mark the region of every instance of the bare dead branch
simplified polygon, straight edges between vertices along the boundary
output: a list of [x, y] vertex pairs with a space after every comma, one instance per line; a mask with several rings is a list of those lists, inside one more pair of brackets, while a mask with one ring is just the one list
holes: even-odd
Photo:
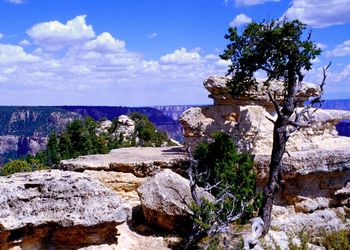
[[274, 124], [275, 124], [275, 121], [267, 116], [265, 116], [265, 118]]
[[277, 102], [276, 97], [276, 92], [274, 92], [274, 98], [272, 95], [270, 91], [267, 92], [270, 100], [273, 104], [277, 114], [279, 115], [277, 116], [281, 116], [280, 108]]

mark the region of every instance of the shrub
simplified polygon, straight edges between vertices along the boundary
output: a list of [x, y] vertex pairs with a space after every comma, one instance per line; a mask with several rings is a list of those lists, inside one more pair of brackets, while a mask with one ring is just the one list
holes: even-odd
[[6, 176], [12, 174], [22, 172], [30, 172], [32, 171], [32, 167], [31, 166], [27, 161], [21, 160], [15, 160], [7, 163], [0, 169], [0, 172], [2, 176]]
[[[190, 248], [206, 236], [212, 237], [221, 232], [225, 232], [228, 228], [230, 223], [239, 219], [243, 222], [252, 216], [254, 210], [259, 207], [261, 199], [261, 195], [256, 192], [256, 175], [254, 169], [252, 157], [248, 154], [238, 153], [234, 143], [228, 135], [223, 133], [218, 133], [214, 135], [214, 141], [211, 143], [200, 143], [194, 154], [195, 162], [190, 155], [191, 160], [189, 169], [190, 185], [193, 201], [189, 206], [192, 212], [193, 229], [187, 241], [185, 248]], [[214, 196], [214, 200], [199, 199], [199, 194], [194, 190], [197, 185], [203, 187]]]
[[198, 176], [198, 181], [199, 185], [204, 186], [210, 185], [211, 186], [217, 185], [217, 187], [211, 189], [211, 193], [216, 197], [222, 196], [224, 192], [228, 190], [235, 198], [235, 202], [228, 197], [223, 204], [227, 211], [231, 211], [233, 209], [237, 214], [241, 203], [246, 204], [243, 220], [250, 218], [255, 210], [260, 207], [261, 201], [261, 194], [256, 192], [256, 175], [253, 164], [253, 157], [246, 153], [241, 153], [237, 152], [236, 147], [232, 139], [227, 134], [221, 133], [216, 133], [214, 136], [214, 141], [208, 144], [204, 142], [199, 144], [195, 152], [194, 158], [198, 160], [198, 164], [195, 175]]

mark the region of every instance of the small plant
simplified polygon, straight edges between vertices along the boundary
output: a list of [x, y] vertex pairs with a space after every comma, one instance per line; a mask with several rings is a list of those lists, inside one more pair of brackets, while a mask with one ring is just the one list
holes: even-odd
[[48, 167], [42, 164], [39, 160], [35, 159], [32, 157], [28, 157], [28, 159], [26, 160], [17, 160], [11, 161], [5, 164], [0, 170], [0, 174], [1, 176], [5, 176], [16, 173], [25, 172], [29, 172], [41, 170], [48, 169]]
[[[193, 229], [186, 245], [187, 248], [192, 247], [198, 242], [205, 237], [212, 237], [219, 233], [223, 233], [227, 231], [231, 222], [243, 219], [244, 221], [248, 219], [252, 216], [254, 210], [259, 207], [261, 196], [255, 191], [256, 185], [256, 175], [254, 169], [252, 156], [245, 154], [241, 154], [237, 152], [235, 145], [231, 138], [226, 134], [222, 133], [218, 133], [213, 136], [215, 140], [211, 143], [201, 143], [197, 148], [194, 155], [195, 161], [190, 154], [190, 166], [189, 171], [191, 193], [194, 201], [190, 206], [192, 213]], [[206, 199], [198, 195], [196, 186], [200, 186], [213, 195], [214, 199]]]
[[339, 230], [341, 231], [333, 232], [325, 232], [323, 233], [324, 235], [321, 240], [320, 245], [324, 247], [328, 250], [346, 250], [350, 249], [350, 231], [346, 230]]

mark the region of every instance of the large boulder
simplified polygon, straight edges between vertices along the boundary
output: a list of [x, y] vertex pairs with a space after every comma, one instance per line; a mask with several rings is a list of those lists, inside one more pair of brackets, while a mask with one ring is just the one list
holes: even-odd
[[[280, 81], [271, 81], [269, 87], [263, 84], [265, 79], [257, 79], [257, 86], [243, 93], [238, 97], [232, 97], [229, 93], [226, 83], [229, 78], [225, 76], [210, 76], [203, 82], [204, 86], [209, 92], [209, 98], [212, 98], [214, 101], [214, 105], [251, 105], [268, 106], [272, 107], [272, 104], [267, 93], [269, 91], [273, 93], [277, 100], [281, 100], [283, 97], [284, 82]], [[298, 93], [296, 99], [298, 106], [302, 106], [305, 101], [312, 96], [318, 96], [320, 93], [320, 89], [317, 85], [310, 83], [304, 83]]]
[[74, 171], [78, 171], [82, 172], [86, 170], [107, 171], [114, 171], [118, 172], [131, 173], [138, 177], [145, 177], [153, 175], [158, 171], [165, 168], [184, 170], [188, 165], [188, 156], [182, 147], [131, 147], [127, 148], [121, 148], [112, 150], [107, 154], [93, 155], [81, 156], [74, 159], [64, 160], [61, 161], [59, 168], [63, 170]]
[[68, 172], [56, 170], [49, 170], [30, 173], [22, 173], [0, 178], [0, 249], [8, 249], [14, 247], [21, 249], [74, 249], [85, 246], [116, 243], [117, 225], [126, 221], [131, 215], [131, 209], [129, 205], [125, 205], [113, 192], [104, 187], [101, 183], [82, 173]]
[[[189, 230], [190, 225], [189, 216], [191, 212], [189, 206], [193, 200], [191, 194], [189, 180], [186, 179], [170, 170], [166, 169], [151, 178], [137, 189], [140, 198], [144, 216], [148, 223], [167, 230], [170, 231], [172, 230], [185, 231]], [[203, 191], [203, 189], [198, 189], [199, 195], [200, 197], [204, 197], [208, 199], [214, 199], [209, 193]]]

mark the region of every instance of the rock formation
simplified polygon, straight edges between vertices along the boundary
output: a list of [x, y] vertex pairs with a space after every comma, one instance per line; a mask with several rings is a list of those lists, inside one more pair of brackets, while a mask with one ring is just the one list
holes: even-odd
[[141, 147], [135, 148], [132, 147], [128, 148], [122, 148], [111, 150], [109, 154], [82, 156], [73, 159], [61, 161], [59, 168], [63, 170], [76, 171], [93, 170], [102, 171], [100, 170], [131, 173], [138, 177], [145, 177], [153, 175], [159, 170], [167, 168], [185, 170], [188, 163], [188, 158], [182, 147]]
[[[154, 176], [138, 188], [137, 191], [140, 197], [142, 208], [145, 218], [149, 224], [171, 231], [173, 230], [188, 231], [192, 228], [189, 219], [190, 212], [192, 211], [188, 208], [192, 201], [189, 180], [184, 178], [183, 177], [168, 169], [167, 169]], [[204, 197], [208, 199], [213, 199], [213, 197], [208, 193], [200, 189], [198, 193], [200, 197]]]
[[0, 178], [0, 249], [9, 249], [15, 247], [19, 249], [73, 249], [86, 246], [116, 243], [116, 226], [126, 221], [131, 215], [131, 207], [125, 204], [111, 191], [105, 188], [101, 183], [82, 173], [67, 172], [56, 170], [49, 170], [30, 173], [22, 173]]
[[[350, 120], [350, 112], [346, 111], [318, 109], [314, 114], [314, 122], [311, 127], [301, 129], [290, 138], [287, 145], [288, 154], [284, 154], [282, 176], [283, 182], [276, 202], [284, 208], [282, 215], [276, 212], [272, 225], [283, 230], [294, 229], [302, 229], [301, 225], [311, 228], [319, 228], [326, 224], [327, 220], [332, 217], [334, 223], [328, 223], [327, 229], [336, 230], [346, 227], [350, 228], [350, 222], [349, 193], [345, 191], [350, 180], [350, 138], [338, 136], [335, 126], [340, 120]], [[194, 148], [199, 141], [210, 140], [212, 132], [222, 131], [231, 135], [240, 151], [251, 152], [255, 157], [255, 164], [258, 171], [258, 183], [261, 188], [266, 184], [272, 144], [273, 125], [268, 119], [276, 119], [276, 115], [273, 107], [267, 96], [266, 89], [261, 80], [257, 89], [244, 93], [240, 98], [234, 98], [229, 95], [226, 83], [227, 77], [210, 77], [204, 82], [204, 86], [210, 93], [209, 97], [214, 100], [214, 105], [202, 107], [192, 108], [184, 112], [180, 120], [184, 128], [185, 144]], [[319, 92], [319, 88], [312, 84], [305, 84], [297, 97], [298, 107], [302, 107], [304, 102], [311, 96], [316, 96]], [[277, 100], [282, 99], [282, 83], [274, 81], [269, 89], [275, 93]], [[315, 226], [318, 222], [319, 227]]]

